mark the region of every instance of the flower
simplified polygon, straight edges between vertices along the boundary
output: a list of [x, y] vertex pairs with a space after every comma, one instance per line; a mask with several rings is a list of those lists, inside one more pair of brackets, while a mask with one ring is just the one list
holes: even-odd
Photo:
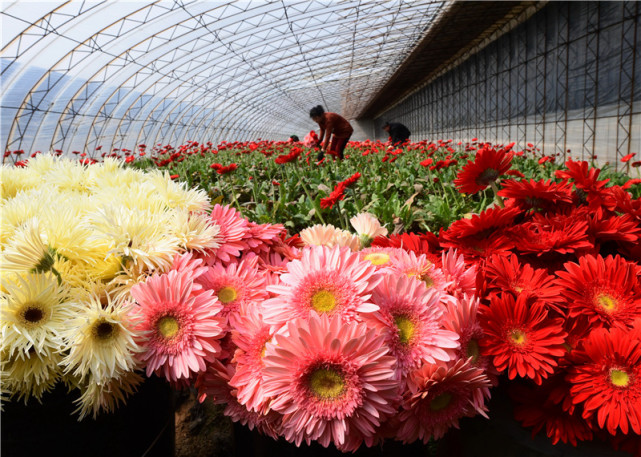
[[499, 372], [507, 370], [509, 379], [513, 379], [517, 376], [533, 379], [536, 384], [541, 384], [543, 379], [554, 372], [558, 358], [566, 353], [564, 345], [566, 334], [563, 329], [562, 320], [558, 318], [549, 319], [547, 310], [540, 302], [529, 299], [524, 295], [519, 295], [516, 299], [510, 294], [490, 296], [490, 306], [482, 306], [480, 319], [485, 335], [480, 342], [482, 353], [492, 357], [492, 362]]
[[31, 273], [23, 276], [13, 275], [2, 282], [2, 287], [6, 290], [2, 294], [1, 307], [2, 349], [8, 352], [8, 357], [20, 357], [31, 356], [33, 350], [38, 357], [51, 357], [53, 353], [58, 352], [62, 346], [61, 332], [72, 313], [66, 303], [66, 290], [59, 286], [57, 279], [49, 273], [45, 274]]
[[214, 263], [217, 259], [228, 263], [232, 257], [238, 257], [242, 251], [247, 247], [243, 240], [248, 229], [248, 221], [242, 217], [238, 211], [228, 205], [222, 206], [216, 203], [211, 212], [210, 217], [214, 224], [219, 227], [220, 247], [212, 251], [214, 255], [207, 262]]
[[303, 249], [301, 260], [293, 260], [287, 264], [287, 272], [280, 275], [281, 284], [268, 286], [267, 290], [276, 296], [263, 302], [264, 319], [269, 324], [280, 325], [296, 317], [307, 317], [313, 311], [323, 314], [340, 314], [344, 320], [360, 320], [362, 313], [376, 312], [380, 308], [371, 301], [371, 293], [381, 279], [375, 272], [376, 268], [368, 261], [361, 261], [358, 253], [352, 253], [348, 248], [313, 246]]
[[510, 169], [513, 153], [508, 153], [503, 149], [497, 150], [487, 147], [483, 147], [477, 151], [474, 161], [469, 160], [458, 173], [454, 183], [461, 193], [474, 194], [484, 189], [489, 185], [498, 179], [499, 176], [506, 173]]
[[138, 304], [133, 314], [141, 320], [136, 329], [147, 333], [144, 346], [145, 351], [140, 358], [147, 363], [146, 371], [148, 377], [154, 372], [164, 375], [170, 381], [188, 378], [191, 374], [206, 370], [206, 362], [212, 362], [221, 349], [217, 340], [222, 336], [223, 324], [220, 314], [222, 307], [212, 291], [195, 290], [189, 271], [179, 272], [174, 270], [162, 275], [154, 275], [131, 289], [131, 294]]
[[279, 156], [274, 159], [276, 160], [274, 160], [276, 164], [285, 164], [296, 160], [300, 156], [303, 151], [302, 149], [297, 147], [293, 147], [288, 154], [279, 155]]
[[641, 435], [641, 323], [637, 321], [633, 330], [619, 328], [594, 330], [571, 355], [573, 363], [568, 369], [567, 381], [571, 384], [570, 393], [573, 404], [581, 404], [583, 408], [583, 419], [595, 418], [600, 428], [605, 427], [610, 434], [614, 435], [619, 431], [626, 435], [630, 430], [637, 435]]
[[555, 209], [562, 205], [571, 205], [573, 196], [572, 193], [572, 185], [568, 183], [553, 183], [549, 180], [545, 181], [542, 179], [537, 182], [532, 179], [519, 181], [513, 180], [507, 180], [502, 182], [502, 188], [497, 195], [503, 197], [511, 199], [519, 206], [524, 209], [538, 208], [547, 209]]
[[115, 411], [120, 404], [125, 402], [127, 398], [135, 393], [138, 387], [143, 381], [143, 377], [138, 373], [134, 371], [129, 371], [118, 377], [113, 378], [106, 382], [92, 380], [90, 376], [88, 383], [80, 384], [81, 396], [73, 402], [78, 405], [74, 413], [79, 414], [79, 421], [91, 413], [94, 420], [100, 411], [111, 412]]
[[379, 221], [374, 215], [367, 213], [359, 213], [359, 214], [351, 218], [350, 222], [363, 242], [364, 239], [366, 245], [378, 236], [387, 236], [388, 230], [384, 227], [382, 227]]
[[454, 349], [458, 347], [458, 333], [440, 328], [442, 313], [439, 302], [439, 295], [433, 290], [428, 290], [424, 284], [407, 277], [390, 274], [385, 277], [373, 292], [372, 300], [381, 308], [378, 312], [369, 314], [365, 319], [386, 336], [386, 343], [390, 350], [390, 354], [397, 358], [397, 370], [403, 382], [409, 371], [426, 362], [432, 364], [438, 361], [448, 361], [454, 358]]
[[218, 262], [208, 268], [207, 272], [195, 280], [207, 290], [211, 290], [218, 299], [218, 303], [222, 305], [222, 309], [219, 314], [228, 321], [234, 319], [237, 315], [238, 308], [242, 305], [254, 305], [259, 303], [267, 297], [267, 293], [265, 289], [265, 276], [258, 272], [257, 263], [259, 258], [255, 257], [245, 258], [237, 263], [233, 262], [225, 266]]
[[345, 197], [344, 191], [350, 186], [354, 184], [361, 176], [360, 172], [356, 172], [356, 173], [345, 180], [337, 183], [337, 184], [329, 196], [320, 200], [320, 206], [324, 209], [328, 208], [332, 208], [337, 202], [344, 199]]
[[90, 298], [89, 302], [74, 303], [72, 307], [73, 315], [68, 321], [63, 334], [66, 345], [64, 349], [65, 356], [62, 363], [65, 367], [65, 371], [83, 380], [89, 375], [95, 383], [103, 383], [112, 378], [119, 377], [137, 368], [137, 361], [135, 357], [141, 350], [136, 340], [140, 342], [142, 335], [134, 330], [135, 322], [131, 319], [130, 314], [133, 304], [125, 302], [113, 302], [107, 293], [105, 304], [95, 295]]
[[304, 245], [311, 246], [325, 246], [330, 247], [337, 246], [348, 247], [353, 251], [359, 250], [360, 246], [360, 241], [358, 237], [344, 230], [339, 229], [330, 224], [317, 224], [302, 230], [299, 235]]
[[267, 345], [264, 360], [264, 395], [274, 398], [270, 405], [272, 409], [283, 414], [282, 433], [286, 439], [299, 445], [304, 441], [309, 444], [314, 439], [326, 448], [331, 442], [343, 451], [356, 450], [363, 440], [372, 440], [379, 425], [389, 416], [395, 413], [399, 395], [395, 374], [395, 359], [389, 355], [382, 336], [378, 336], [375, 329], [368, 329], [365, 324], [344, 323], [339, 316], [318, 315], [312, 312], [308, 318], [291, 319], [287, 324], [287, 335], [275, 334], [275, 342]]
[[568, 262], [564, 264], [565, 271], [556, 272], [558, 279], [556, 283], [565, 299], [569, 318], [586, 318], [592, 327], [619, 327], [624, 328], [630, 325], [641, 313], [641, 289], [638, 278], [641, 273], [641, 268], [634, 263], [630, 262], [619, 256], [609, 257], [586, 255], [579, 259], [578, 264], [574, 262]]
[[459, 360], [448, 365], [442, 362], [435, 364], [426, 364], [412, 373], [408, 381], [409, 393], [408, 398], [402, 405], [403, 410], [399, 414], [400, 427], [398, 431], [397, 438], [408, 444], [420, 438], [426, 445], [430, 439], [440, 439], [451, 426], [458, 427], [458, 420], [463, 417], [472, 417], [478, 413], [486, 417], [485, 399], [489, 397], [490, 382], [481, 369], [471, 366], [467, 360]]
[[38, 272], [43, 273], [51, 270], [55, 261], [55, 251], [48, 247], [46, 243], [42, 240], [39, 221], [35, 218], [31, 218], [18, 228], [13, 238], [3, 251], [1, 256], [2, 262], [2, 267], [4, 271], [25, 272]]
[[54, 352], [45, 357], [41, 356], [32, 348], [27, 354], [15, 354], [10, 357], [6, 351], [2, 351], [2, 370], [1, 374], [2, 384], [2, 389], [10, 393], [19, 400], [23, 398], [26, 405], [29, 398], [33, 397], [40, 401], [44, 393], [50, 391], [61, 377], [61, 370], [60, 366], [61, 356], [58, 352]]

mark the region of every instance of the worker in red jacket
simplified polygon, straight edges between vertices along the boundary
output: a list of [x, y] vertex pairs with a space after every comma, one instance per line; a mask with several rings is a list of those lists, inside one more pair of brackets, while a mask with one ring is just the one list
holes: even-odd
[[336, 113], [330, 112], [325, 112], [322, 106], [318, 105], [310, 110], [310, 116], [320, 127], [319, 141], [320, 149], [317, 159], [319, 161], [324, 158], [325, 151], [336, 156], [342, 160], [344, 156], [343, 152], [353, 132], [353, 128], [345, 118]]

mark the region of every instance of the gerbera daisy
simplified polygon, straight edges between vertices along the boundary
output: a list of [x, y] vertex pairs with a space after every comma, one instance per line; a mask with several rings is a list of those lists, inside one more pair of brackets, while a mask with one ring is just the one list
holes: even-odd
[[223, 241], [220, 235], [220, 227], [213, 222], [207, 213], [190, 213], [186, 211], [181, 211], [173, 210], [172, 224], [170, 231], [179, 241], [179, 245], [182, 249], [196, 251], [214, 250], [218, 249]]
[[281, 325], [294, 317], [307, 317], [312, 310], [319, 313], [340, 314], [344, 320], [360, 320], [362, 313], [370, 313], [380, 309], [371, 300], [371, 293], [382, 277], [374, 273], [377, 269], [368, 261], [361, 261], [358, 253], [351, 252], [348, 248], [316, 246], [304, 248], [301, 260], [293, 260], [287, 264], [287, 272], [280, 276], [281, 284], [268, 286], [267, 290], [276, 296], [263, 302], [264, 319], [268, 324]]
[[545, 254], [571, 254], [585, 250], [592, 250], [593, 244], [589, 241], [587, 232], [588, 226], [587, 221], [579, 219], [575, 213], [571, 212], [567, 215], [559, 213], [543, 215], [539, 213], [535, 213], [530, 221], [519, 224], [512, 228], [510, 235], [517, 250], [525, 254], [535, 254], [540, 257]]
[[213, 361], [221, 349], [217, 340], [222, 336], [223, 322], [219, 314], [223, 308], [212, 291], [194, 291], [193, 282], [188, 274], [175, 271], [162, 275], [154, 275], [131, 289], [131, 294], [138, 304], [133, 313], [142, 320], [135, 330], [147, 332], [144, 343], [145, 351], [140, 358], [147, 363], [146, 372], [149, 377], [153, 372], [164, 375], [169, 381], [176, 381], [181, 378], [189, 378], [191, 374], [205, 370], [207, 362]]
[[16, 229], [16, 233], [1, 254], [1, 260], [3, 271], [24, 272], [34, 272], [43, 273], [51, 270], [55, 261], [56, 252], [43, 241], [39, 222], [36, 218], [32, 218]]
[[90, 376], [85, 383], [78, 386], [81, 391], [80, 397], [73, 402], [78, 406], [74, 411], [75, 414], [79, 414], [79, 421], [91, 414], [93, 419], [96, 419], [98, 413], [102, 411], [110, 413], [115, 411], [119, 405], [126, 403], [126, 399], [137, 391], [138, 386], [143, 382], [143, 378], [137, 371], [128, 371], [117, 377], [104, 381], [97, 382]]
[[499, 177], [507, 172], [511, 168], [512, 153], [508, 153], [503, 150], [497, 150], [487, 147], [483, 147], [477, 151], [474, 162], [470, 160], [461, 169], [458, 173], [454, 183], [461, 193], [474, 194], [485, 189], [489, 185], [494, 183]]
[[39, 354], [33, 347], [25, 354], [16, 354], [9, 356], [7, 351], [2, 351], [2, 370], [1, 374], [2, 388], [8, 391], [19, 400], [24, 399], [25, 405], [32, 396], [40, 402], [43, 394], [52, 390], [61, 376], [62, 371], [60, 367], [61, 355], [55, 351], [48, 354]]
[[543, 269], [535, 269], [527, 263], [521, 264], [516, 255], [510, 253], [506, 255], [495, 255], [488, 258], [484, 268], [485, 280], [485, 293], [511, 292], [515, 297], [521, 294], [525, 294], [536, 298], [548, 307], [561, 315], [565, 315], [565, 306], [560, 287], [554, 283], [555, 277], [549, 274]]
[[426, 364], [411, 374], [408, 380], [408, 397], [402, 405], [403, 410], [399, 414], [400, 427], [397, 434], [397, 438], [408, 444], [420, 438], [426, 444], [431, 439], [440, 439], [450, 427], [458, 427], [459, 418], [470, 417], [480, 414], [487, 418], [485, 402], [489, 395], [490, 382], [481, 369], [471, 366], [468, 360], [459, 360], [450, 364], [441, 362], [436, 364]]
[[248, 228], [248, 221], [242, 217], [240, 213], [229, 205], [223, 206], [216, 204], [211, 211], [210, 217], [214, 224], [219, 227], [220, 247], [213, 251], [213, 256], [207, 259], [207, 263], [214, 263], [217, 259], [227, 263], [234, 257], [238, 257], [247, 246], [243, 239], [246, 235]]
[[340, 246], [349, 247], [352, 251], [356, 251], [360, 249], [360, 242], [359, 237], [348, 232], [337, 228], [328, 224], [317, 224], [300, 231], [300, 237], [303, 243], [308, 246], [328, 246], [326, 247]]
[[247, 249], [257, 254], [269, 252], [272, 246], [282, 241], [281, 236], [287, 232], [282, 224], [259, 224], [249, 221], [248, 225], [248, 229], [243, 240], [247, 246]]
[[379, 271], [388, 269], [400, 258], [408, 257], [408, 254], [404, 250], [397, 248], [371, 247], [359, 251], [360, 259], [370, 261]]
[[237, 391], [232, 387], [230, 383], [235, 374], [235, 367], [231, 364], [224, 365], [218, 359], [207, 365], [207, 370], [199, 375], [195, 384], [199, 394], [199, 400], [202, 404], [208, 397], [216, 404], [225, 405], [224, 415], [252, 430], [256, 428], [259, 432], [277, 440], [281, 431], [282, 415], [273, 410], [257, 412], [253, 410], [248, 410], [246, 406], [240, 404], [236, 396]]
[[463, 255], [458, 255], [457, 250], [451, 249], [442, 252], [441, 271], [443, 272], [447, 286], [446, 285], [445, 291], [452, 296], [460, 298], [466, 295], [474, 295], [476, 288], [477, 265], [473, 265], [467, 268]]
[[390, 266], [390, 272], [399, 275], [404, 275], [408, 277], [414, 278], [424, 283], [427, 288], [431, 288], [439, 292], [444, 295], [444, 290], [452, 284], [447, 281], [443, 272], [428, 260], [425, 255], [421, 255], [417, 256], [414, 252], [409, 252], [404, 256], [395, 257], [393, 262]]
[[614, 248], [620, 245], [636, 244], [641, 236], [641, 228], [633, 217], [628, 214], [619, 215], [607, 213], [600, 208], [595, 211], [586, 212], [586, 217], [588, 224], [588, 234], [590, 239], [595, 246], [595, 253], [602, 252], [614, 244]]
[[264, 359], [264, 391], [266, 396], [272, 397], [271, 408], [283, 414], [283, 434], [286, 439], [299, 445], [304, 441], [309, 444], [314, 439], [326, 448], [331, 443], [344, 450], [355, 450], [363, 439], [372, 439], [376, 429], [386, 417], [395, 413], [399, 395], [395, 372], [395, 358], [389, 355], [382, 336], [376, 336], [376, 329], [368, 329], [365, 324], [346, 323], [338, 316], [318, 315], [312, 312], [308, 319], [292, 319], [287, 324], [288, 336], [276, 334], [274, 344], [268, 343]]
[[266, 343], [272, 339], [275, 330], [263, 321], [259, 306], [241, 306], [241, 312], [231, 332], [233, 340], [237, 347], [233, 360], [236, 365], [236, 371], [229, 383], [233, 387], [237, 389], [237, 398], [239, 403], [246, 406], [246, 408], [258, 412], [263, 412], [267, 410], [266, 398], [263, 393], [263, 359]]
[[598, 256], [587, 255], [579, 259], [578, 263], [568, 262], [564, 265], [565, 271], [556, 272], [558, 279], [556, 283], [566, 301], [570, 318], [584, 317], [588, 319], [592, 327], [610, 327], [614, 326], [625, 327], [633, 322], [641, 313], [641, 287], [639, 280], [641, 269], [636, 263], [629, 262], [619, 256], [609, 256], [605, 258]]
[[594, 330], [571, 355], [573, 363], [568, 369], [568, 374], [566, 378], [571, 385], [570, 394], [573, 403], [583, 405], [583, 419], [596, 418], [599, 427], [607, 429], [610, 434], [615, 435], [619, 429], [624, 435], [631, 431], [637, 435], [641, 435], [641, 322], [637, 321], [633, 330], [619, 328]]
[[544, 428], [547, 435], [552, 441], [555, 446], [559, 441], [577, 446], [577, 441], [587, 441], [592, 439], [593, 435], [589, 422], [582, 419], [579, 411], [567, 411], [556, 398], [559, 394], [567, 396], [568, 386], [564, 385], [556, 376], [542, 385], [534, 388], [518, 383], [511, 384], [509, 392], [514, 404], [514, 417], [525, 427], [532, 427], [532, 438]]
[[6, 292], [2, 292], [0, 302], [2, 314], [2, 348], [8, 352], [10, 358], [17, 352], [19, 358], [30, 354], [32, 347], [40, 357], [47, 357], [53, 353], [59, 351], [62, 346], [61, 333], [73, 313], [64, 301], [66, 297], [66, 291], [58, 285], [57, 279], [49, 273], [45, 274], [30, 274], [24, 276], [13, 275], [7, 280], [2, 281], [2, 285]]
[[557, 359], [565, 354], [566, 350], [563, 345], [566, 335], [562, 327], [563, 319], [549, 319], [547, 310], [540, 302], [534, 301], [521, 294], [515, 299], [511, 293], [491, 297], [491, 306], [481, 306], [480, 321], [486, 336], [480, 341], [482, 353], [492, 357], [492, 362], [499, 372], [507, 371], [509, 379], [513, 379], [517, 376], [533, 379], [535, 383], [539, 384], [552, 373], [557, 365]]
[[435, 265], [440, 266], [440, 257], [438, 254], [441, 248], [439, 242], [438, 237], [432, 233], [428, 232], [419, 234], [411, 233], [393, 234], [389, 238], [380, 236], [375, 238], [372, 242], [372, 247], [387, 247], [400, 248], [406, 251], [411, 251], [418, 255], [425, 254], [430, 262], [434, 263]]
[[95, 383], [103, 383], [111, 378], [118, 377], [135, 368], [137, 364], [135, 357], [141, 350], [135, 340], [140, 340], [142, 335], [134, 330], [135, 322], [129, 317], [133, 304], [125, 302], [113, 302], [107, 293], [104, 302], [97, 296], [93, 296], [87, 301], [75, 303], [71, 306], [73, 317], [69, 319], [63, 334], [66, 345], [64, 349], [65, 356], [62, 362], [67, 373], [71, 373], [82, 381], [89, 375]]
[[530, 180], [507, 180], [502, 182], [502, 188], [497, 195], [508, 198], [521, 208], [527, 210], [534, 208], [546, 210], [553, 209], [563, 206], [571, 205], [573, 200], [572, 185], [568, 183], [554, 183], [550, 180], [546, 181], [542, 179], [538, 181]]
[[484, 210], [478, 215], [472, 215], [469, 219], [465, 218], [455, 221], [446, 231], [441, 231], [440, 238], [440, 245], [445, 248], [456, 248], [465, 256], [465, 260], [469, 262], [491, 254], [512, 249], [513, 243], [508, 235], [515, 220], [522, 212], [517, 208], [495, 208]]
[[350, 222], [359, 236], [362, 246], [369, 246], [372, 240], [378, 236], [387, 236], [388, 231], [384, 226], [383, 228], [376, 217], [368, 213], [359, 213], [359, 214], [351, 218]]
[[442, 314], [439, 301], [439, 294], [434, 290], [428, 290], [423, 283], [404, 276], [387, 275], [375, 289], [371, 299], [381, 308], [378, 312], [368, 315], [367, 320], [370, 325], [379, 329], [380, 333], [385, 334], [387, 345], [390, 349], [390, 354], [397, 358], [397, 370], [400, 379], [404, 381], [409, 371], [420, 366], [424, 362], [448, 361], [454, 358], [454, 349], [459, 347], [459, 336], [455, 332], [441, 328], [440, 321]]
[[225, 319], [228, 323], [238, 316], [237, 310], [241, 304], [257, 304], [268, 297], [265, 288], [265, 275], [259, 272], [257, 266], [258, 258], [254, 256], [242, 260], [238, 263], [233, 262], [225, 266], [219, 262], [208, 268], [207, 272], [195, 280], [206, 289], [213, 292], [222, 306], [220, 317]]

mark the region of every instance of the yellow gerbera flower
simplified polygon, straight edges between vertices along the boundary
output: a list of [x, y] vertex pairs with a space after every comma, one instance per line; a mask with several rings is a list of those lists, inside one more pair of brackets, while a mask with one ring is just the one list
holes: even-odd
[[61, 372], [59, 365], [61, 358], [58, 353], [52, 353], [45, 357], [40, 357], [33, 348], [26, 354], [9, 356], [7, 351], [2, 351], [2, 371], [0, 374], [2, 381], [3, 389], [19, 400], [24, 399], [25, 405], [31, 397], [36, 398], [40, 403], [43, 394], [51, 390], [60, 378]]
[[122, 403], [126, 403], [126, 398], [136, 392], [138, 385], [143, 382], [143, 378], [138, 372], [130, 371], [119, 377], [113, 378], [107, 382], [97, 382], [89, 378], [88, 382], [82, 385], [80, 389], [82, 393], [78, 399], [73, 402], [79, 406], [74, 412], [79, 414], [79, 421], [91, 414], [94, 420], [100, 411], [113, 412]]

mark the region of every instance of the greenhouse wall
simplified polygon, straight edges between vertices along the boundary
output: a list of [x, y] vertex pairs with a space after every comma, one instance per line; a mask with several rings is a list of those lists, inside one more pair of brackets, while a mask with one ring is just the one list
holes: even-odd
[[412, 132], [411, 140], [430, 139], [452, 139], [456, 141], [468, 141], [475, 137], [480, 140], [501, 143], [515, 140], [519, 149], [530, 143], [547, 155], [571, 156], [587, 159], [596, 154], [598, 161], [618, 163], [617, 159], [631, 152], [638, 152], [641, 146], [641, 41], [640, 5], [636, 2], [550, 2], [535, 14], [415, 92], [375, 119], [378, 138], [385, 136], [380, 126], [387, 120], [405, 123]]

